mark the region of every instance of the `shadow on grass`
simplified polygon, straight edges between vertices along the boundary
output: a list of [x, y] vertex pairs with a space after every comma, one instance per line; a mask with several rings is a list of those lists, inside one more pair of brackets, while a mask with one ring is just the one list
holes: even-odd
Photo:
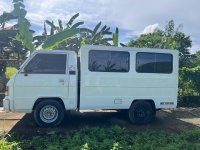
[[[53, 128], [44, 128], [38, 127], [35, 123], [33, 119], [33, 115], [31, 114], [27, 114], [13, 126], [9, 133], [10, 134], [15, 134], [27, 137], [32, 137], [32, 136], [49, 134], [62, 133], [66, 133], [77, 130], [81, 129], [84, 127], [100, 127], [109, 128], [110, 126], [117, 125], [121, 127], [126, 128], [132, 132], [136, 132], [157, 131], [164, 131], [172, 133], [179, 133], [183, 131], [188, 129], [199, 128], [197, 125], [183, 121], [177, 118], [175, 113], [173, 111], [172, 113], [165, 111], [159, 111], [154, 121], [146, 125], [132, 125], [129, 121], [126, 113], [122, 112], [87, 112], [81, 113], [73, 112], [69, 114], [66, 114], [64, 119], [62, 123], [59, 127]], [[194, 118], [195, 120], [196, 116], [188, 115], [187, 115], [190, 119]]]

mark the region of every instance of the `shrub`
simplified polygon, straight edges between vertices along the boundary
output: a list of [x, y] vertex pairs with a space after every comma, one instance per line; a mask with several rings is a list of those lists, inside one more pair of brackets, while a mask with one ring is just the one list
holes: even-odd
[[7, 67], [6, 69], [6, 73], [5, 74], [7, 79], [10, 79], [17, 71], [17, 69], [13, 67]]
[[0, 141], [0, 150], [14, 150], [12, 149], [20, 150], [21, 149], [18, 145], [18, 143], [13, 141], [14, 142], [10, 142], [6, 139], [8, 138], [3, 137], [5, 138], [1, 138]]
[[3, 92], [6, 84], [9, 78], [10, 79], [13, 75], [14, 74], [17, 72], [17, 69], [13, 67], [7, 67], [6, 69], [5, 76], [4, 74], [0, 74], [0, 92]]
[[178, 107], [200, 107], [200, 96], [184, 96], [182, 97], [178, 97]]
[[200, 66], [199, 66], [192, 68], [188, 68], [184, 67], [179, 70], [179, 96], [196, 96], [200, 95]]
[[200, 149], [200, 129], [194, 129], [183, 132], [179, 134], [175, 134], [169, 133], [163, 131], [145, 132], [134, 132], [124, 128], [118, 126], [110, 127], [88, 127], [78, 130], [71, 132], [59, 134], [35, 136], [26, 138], [21, 136], [17, 137], [12, 137], [12, 142], [5, 138], [2, 138], [0, 142], [0, 149], [36, 149], [40, 150], [49, 149], [61, 149], [80, 150], [78, 149], [85, 150], [105, 150], [109, 149], [113, 150], [124, 149], [130, 150], [135, 149], [178, 149]]

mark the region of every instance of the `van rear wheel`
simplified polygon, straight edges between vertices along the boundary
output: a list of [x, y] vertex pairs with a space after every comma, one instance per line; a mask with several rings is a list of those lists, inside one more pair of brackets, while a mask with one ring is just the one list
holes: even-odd
[[34, 118], [37, 124], [38, 125], [42, 127], [54, 127], [59, 125], [62, 121], [63, 120], [65, 111], [63, 105], [59, 102], [55, 100], [50, 99], [42, 101], [38, 104], [37, 105], [34, 111]]
[[129, 109], [128, 116], [129, 114], [129, 118], [131, 122], [131, 123], [136, 124], [146, 124], [150, 122], [154, 119], [155, 115], [155, 110], [149, 102], [145, 101], [139, 101], [132, 103]]

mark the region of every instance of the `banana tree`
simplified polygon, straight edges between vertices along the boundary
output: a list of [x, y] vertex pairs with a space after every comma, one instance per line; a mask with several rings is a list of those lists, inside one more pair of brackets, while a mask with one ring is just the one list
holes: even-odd
[[27, 13], [25, 9], [25, 5], [23, 4], [23, 0], [13, 0], [14, 9], [12, 13], [13, 14], [17, 17], [18, 21], [18, 33], [16, 37], [17, 40], [28, 50], [33, 51], [35, 49], [33, 43], [32, 45], [33, 40], [33, 36], [32, 33], [29, 28], [31, 27], [30, 23], [25, 17]]
[[94, 28], [93, 30], [88, 30], [88, 32], [84, 34], [82, 34], [82, 38], [81, 45], [87, 44], [94, 45], [111, 45], [110, 40], [111, 42], [112, 40], [114, 39], [107, 36], [112, 35], [112, 32], [110, 32], [110, 27], [108, 27], [105, 25], [101, 28], [100, 29], [101, 25], [101, 22], [99, 22]]
[[33, 37], [33, 43], [37, 49], [38, 48], [44, 43], [44, 42], [47, 38], [48, 36], [53, 35], [52, 27], [51, 30], [50, 35], [47, 34], [46, 24], [44, 21], [44, 30], [42, 34], [43, 35], [38, 35]]
[[118, 46], [119, 36], [119, 32], [117, 27], [115, 33], [113, 33], [113, 45], [117, 47]]
[[50, 35], [53, 35], [55, 31], [57, 33], [67, 29], [74, 29], [79, 27], [79, 26], [84, 24], [84, 22], [82, 21], [75, 23], [74, 22], [79, 15], [79, 13], [78, 13], [74, 15], [73, 15], [68, 22], [64, 25], [62, 21], [63, 20], [58, 19], [58, 25], [56, 26], [53, 21], [45, 20], [45, 24], [46, 23], [51, 27], [51, 31]]
[[80, 32], [80, 29], [67, 29], [61, 32], [59, 32], [47, 38], [44, 42], [42, 46], [45, 49], [53, 49], [59, 46], [59, 44], [63, 44], [62, 43], [67, 41], [70, 38], [74, 36]]
[[[4, 12], [0, 17], [0, 55], [1, 59], [8, 59], [11, 57], [17, 58], [19, 59], [25, 56], [26, 50], [30, 48], [30, 51], [33, 47], [30, 46], [32, 46], [32, 41], [31, 37], [29, 33], [30, 32], [29, 27], [30, 23], [24, 18], [26, 14], [25, 7], [23, 4], [23, 0], [13, 0], [14, 10], [10, 12]], [[0, 64], [0, 72], [4, 74], [6, 69], [7, 64], [6, 61], [1, 61]], [[18, 19], [18, 23], [13, 25], [7, 26], [6, 27], [6, 23], [14, 19]], [[27, 31], [28, 29], [28, 33]]]
[[[88, 28], [80, 28], [79, 26], [84, 24], [84, 22], [80, 22], [74, 23], [75, 19], [79, 16], [79, 13], [78, 13], [73, 16], [72, 16], [68, 22], [64, 25], [63, 24], [61, 20], [58, 20], [58, 25], [55, 25], [54, 22], [53, 22], [46, 20], [44, 24], [44, 33], [40, 36], [35, 37], [34, 40], [37, 40], [37, 46], [41, 44], [43, 49], [69, 49], [78, 52], [82, 44], [83, 45], [87, 44], [94, 45], [112, 45], [113, 38], [112, 35], [112, 31], [111, 33], [110, 28], [105, 25], [101, 28], [101, 22], [100, 22], [95, 26], [93, 30], [92, 30]], [[51, 27], [51, 31], [47, 34], [46, 28], [46, 24], [47, 24]], [[118, 39], [118, 34], [116, 36]]]
[[125, 47], [126, 47], [126, 45], [122, 43], [120, 43], [119, 42], [119, 30], [117, 27], [114, 34], [113, 32], [113, 46], [119, 47], [117, 46], [120, 44], [120, 46]]
[[75, 51], [78, 52], [81, 46], [84, 45], [88, 44], [93, 45], [111, 45], [113, 39], [112, 37], [108, 37], [113, 33], [111, 31], [110, 33], [110, 28], [106, 26], [106, 25], [101, 28], [101, 22], [99, 22], [94, 28], [93, 30], [87, 28], [80, 30], [80, 32], [78, 36], [69, 40], [67, 44], [67, 48]]
[[[63, 24], [62, 20], [59, 19], [58, 21], [58, 25], [55, 25], [53, 21], [45, 20], [44, 25], [44, 31], [42, 35], [36, 36], [34, 38], [34, 43], [37, 48], [43, 44], [45, 45], [41, 46], [46, 49], [50, 49], [54, 48], [59, 49], [66, 49], [66, 39], [70, 39], [68, 38], [62, 39], [63, 35], [64, 35], [68, 36], [76, 30], [72, 30], [72, 29], [76, 29], [81, 25], [85, 23], [82, 21], [74, 23], [75, 19], [79, 16], [79, 13], [78, 13], [74, 15], [70, 18], [70, 20], [65, 24]], [[48, 40], [50, 40], [52, 42], [50, 37], [53, 36], [53, 42], [55, 39], [53, 35], [55, 35], [56, 39], [60, 36], [62, 36], [60, 40], [62, 41], [61, 44], [58, 40], [53, 47], [53, 45], [48, 45]], [[47, 32], [46, 25], [48, 25], [50, 26], [50, 30], [49, 33]], [[69, 34], [65, 34], [69, 31], [71, 32]], [[62, 32], [64, 33], [59, 33]], [[77, 32], [76, 33], [77, 35]]]

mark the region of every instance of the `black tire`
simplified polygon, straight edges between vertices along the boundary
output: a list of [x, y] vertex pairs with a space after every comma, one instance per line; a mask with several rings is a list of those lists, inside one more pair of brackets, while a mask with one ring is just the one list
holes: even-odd
[[34, 116], [35, 122], [36, 122], [38, 126], [45, 127], [54, 127], [60, 125], [60, 124], [63, 120], [65, 112], [64, 106], [59, 102], [55, 100], [51, 99], [46, 99], [48, 100], [41, 101], [35, 108], [34, 112]]
[[155, 115], [155, 108], [153, 107], [152, 106], [149, 102], [145, 101], [139, 101], [132, 103], [129, 109], [128, 116], [129, 114], [129, 118], [131, 122], [131, 123], [136, 124], [146, 124], [150, 122], [154, 119]]

